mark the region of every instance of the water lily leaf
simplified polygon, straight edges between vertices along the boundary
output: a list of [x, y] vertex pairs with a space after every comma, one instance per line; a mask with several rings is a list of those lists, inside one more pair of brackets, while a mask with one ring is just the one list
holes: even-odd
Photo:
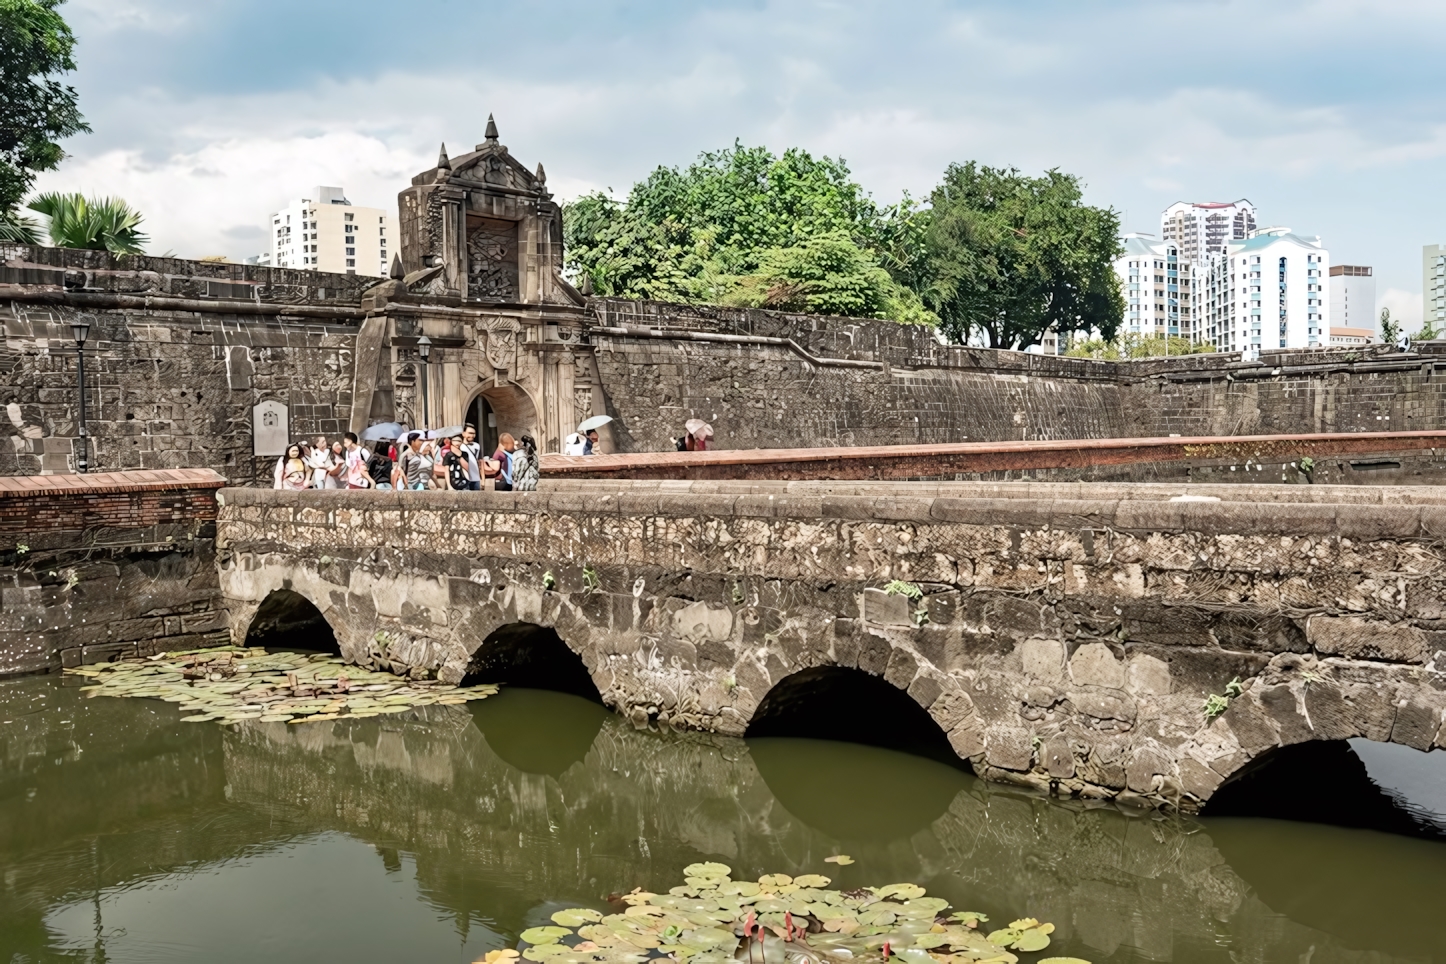
[[794, 878], [792, 883], [800, 888], [818, 888], [827, 887], [831, 881], [830, 878], [821, 875], [813, 874], [806, 874]]
[[1039, 960], [1036, 964], [1091, 964], [1091, 962], [1076, 958], [1068, 957], [1052, 957]]
[[1049, 945], [1050, 939], [1048, 935], [1039, 928], [1031, 928], [1024, 931], [1016, 942], [1011, 946], [1015, 949], [1025, 952], [1035, 952], [1043, 949]]
[[719, 888], [722, 894], [727, 895], [745, 896], [749, 897], [758, 895], [761, 891], [760, 884], [750, 881], [730, 881]]
[[989, 919], [987, 915], [981, 913], [969, 911], [961, 911], [950, 915], [949, 919], [962, 922], [970, 926], [983, 922], [988, 922]]
[[546, 944], [555, 943], [562, 938], [572, 934], [573, 930], [567, 927], [553, 926], [539, 926], [525, 930], [520, 934], [520, 939], [529, 944]]
[[530, 947], [522, 952], [522, 957], [530, 961], [539, 962], [544, 962], [555, 957], [568, 954], [571, 950], [564, 945], [553, 943], [542, 943]]
[[943, 946], [949, 943], [949, 939], [946, 934], [936, 933], [925, 933], [917, 936], [914, 941], [914, 946], [919, 948], [928, 949]]
[[761, 888], [772, 890], [792, 883], [793, 878], [785, 874], [768, 874], [759, 878], [758, 882]]
[[874, 889], [875, 894], [880, 898], [899, 897], [908, 900], [923, 897], [926, 892], [924, 888], [912, 883], [900, 883], [888, 885], [884, 887]]
[[825, 858], [823, 862], [834, 863], [841, 866], [853, 864], [855, 862], [853, 858], [847, 855], [840, 854]]
[[661, 916], [667, 913], [667, 909], [662, 907], [650, 904], [643, 903], [629, 906], [624, 913], [629, 917]]
[[920, 897], [905, 902], [902, 906], [901, 915], [913, 918], [931, 917], [948, 908], [948, 901], [944, 899], [935, 897]]
[[598, 911], [590, 908], [578, 907], [564, 909], [551, 915], [551, 919], [558, 925], [565, 928], [576, 928], [586, 923], [601, 921], [603, 915]]
[[710, 878], [725, 877], [731, 874], [732, 869], [726, 865], [714, 862], [693, 863], [684, 869], [684, 877], [695, 877]]
[[738, 939], [732, 931], [714, 927], [706, 927], [684, 932], [680, 942], [689, 946], [705, 949], [736, 943]]

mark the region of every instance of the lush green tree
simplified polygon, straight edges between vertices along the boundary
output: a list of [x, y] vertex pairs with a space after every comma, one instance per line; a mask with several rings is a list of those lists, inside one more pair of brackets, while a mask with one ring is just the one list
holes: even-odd
[[46, 229], [53, 244], [59, 247], [106, 250], [116, 254], [140, 254], [149, 238], [138, 229], [143, 217], [120, 198], [86, 198], [79, 194], [51, 193], [40, 194], [28, 207], [46, 217]]
[[56, 168], [64, 154], [57, 140], [89, 129], [78, 110], [76, 90], [57, 81], [56, 76], [76, 69], [72, 54], [75, 40], [68, 26], [56, 9], [63, 0], [0, 0], [0, 216], [0, 231], [13, 237], [25, 233], [25, 219], [15, 217], [14, 211], [29, 190], [37, 172]]
[[926, 236], [930, 285], [925, 295], [949, 338], [961, 341], [979, 333], [990, 347], [1019, 348], [1036, 342], [1050, 328], [1064, 336], [1077, 331], [1096, 331], [1108, 341], [1114, 338], [1123, 317], [1124, 299], [1111, 263], [1119, 255], [1119, 218], [1113, 210], [1084, 205], [1078, 178], [1053, 170], [1036, 179], [1013, 169], [998, 169], [972, 163], [949, 165], [942, 184], [933, 191]]
[[704, 154], [685, 170], [661, 167], [633, 187], [624, 205], [601, 193], [585, 196], [566, 206], [564, 216], [568, 265], [600, 294], [663, 300], [757, 305], [798, 310], [929, 321], [933, 318], [918, 298], [890, 272], [916, 272], [923, 260], [919, 214], [908, 201], [895, 208], [879, 208], [853, 180], [844, 162], [791, 149], [776, 157], [767, 148], [734, 147]]
[[1065, 354], [1069, 356], [1110, 360], [1148, 358], [1214, 352], [1215, 346], [1207, 342], [1193, 342], [1189, 339], [1178, 336], [1163, 337], [1158, 335], [1144, 336], [1127, 332], [1109, 340], [1097, 337], [1073, 341]]

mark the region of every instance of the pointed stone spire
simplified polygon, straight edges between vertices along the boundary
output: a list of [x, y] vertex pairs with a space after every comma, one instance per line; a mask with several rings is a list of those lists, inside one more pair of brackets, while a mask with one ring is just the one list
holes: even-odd
[[390, 270], [390, 278], [396, 280], [402, 280], [405, 276], [405, 272], [399, 254], [394, 254], [394, 258]]
[[445, 141], [441, 145], [437, 167], [439, 169], [448, 170], [452, 169], [445, 145]]
[[546, 181], [546, 173], [543, 164], [539, 162], [536, 169], [535, 178], [539, 185], [545, 185]]
[[489, 114], [485, 135], [485, 141], [495, 143], [499, 140], [499, 133], [493, 115]]

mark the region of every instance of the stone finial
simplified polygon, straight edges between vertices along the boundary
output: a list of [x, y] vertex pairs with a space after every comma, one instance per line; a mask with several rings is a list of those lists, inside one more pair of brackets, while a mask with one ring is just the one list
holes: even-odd
[[493, 143], [498, 142], [499, 134], [493, 115], [489, 114], [489, 118], [487, 124], [485, 132], [485, 141]]
[[438, 169], [447, 170], [451, 170], [452, 168], [444, 142], [441, 145], [437, 167]]
[[390, 270], [389, 275], [391, 279], [402, 280], [405, 276], [405, 272], [399, 254], [394, 254], [394, 258]]
[[543, 164], [539, 162], [536, 169], [535, 178], [539, 185], [546, 184], [546, 174]]

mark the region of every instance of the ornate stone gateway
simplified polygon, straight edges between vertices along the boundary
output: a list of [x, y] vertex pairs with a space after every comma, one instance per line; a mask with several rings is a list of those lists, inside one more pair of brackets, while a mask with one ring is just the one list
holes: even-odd
[[365, 327], [361, 337], [377, 341], [372, 355], [363, 344], [357, 358], [378, 358], [376, 373], [358, 365], [354, 411], [366, 414], [353, 422], [398, 421], [415, 428], [425, 419], [432, 429], [476, 420], [483, 439], [493, 440], [502, 432], [533, 435], [544, 451], [560, 451], [562, 438], [592, 411], [592, 385], [599, 383], [590, 346], [580, 344], [584, 298], [560, 275], [563, 262], [561, 212], [548, 190], [542, 165], [530, 172], [500, 143], [495, 122], [489, 117], [484, 141], [472, 152], [452, 160], [443, 146], [436, 167], [415, 177], [399, 197], [402, 248], [389, 281], [369, 291], [365, 308], [384, 315], [384, 324]]

